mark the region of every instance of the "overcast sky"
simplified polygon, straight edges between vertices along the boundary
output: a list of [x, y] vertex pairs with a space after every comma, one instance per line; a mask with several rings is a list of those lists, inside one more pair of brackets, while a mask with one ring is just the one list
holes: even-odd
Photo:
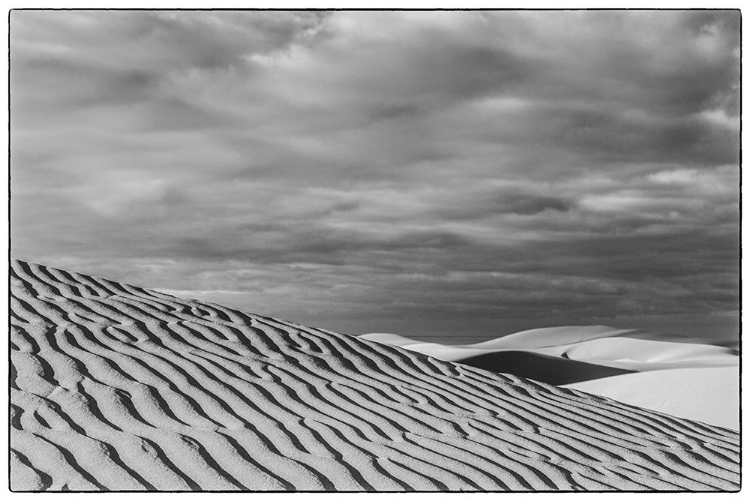
[[560, 12], [240, 12], [14, 11], [11, 16], [11, 232], [13, 257], [92, 274], [347, 333], [388, 332], [449, 342], [473, 341], [540, 326], [602, 324], [708, 337], [736, 337], [739, 305], [739, 15], [738, 11]]

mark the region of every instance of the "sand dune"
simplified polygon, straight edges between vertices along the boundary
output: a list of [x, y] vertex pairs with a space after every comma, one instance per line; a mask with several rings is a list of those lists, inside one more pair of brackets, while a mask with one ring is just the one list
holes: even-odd
[[739, 430], [739, 356], [736, 350], [726, 347], [694, 343], [623, 337], [644, 334], [628, 330], [619, 330], [601, 326], [574, 326], [531, 330], [476, 344], [454, 346], [422, 342], [393, 334], [376, 333], [359, 336], [366, 339], [397, 346], [441, 359], [501, 373], [509, 373], [557, 385], [561, 385], [614, 399], [645, 408], [732, 429]]
[[599, 325], [593, 326], [570, 326], [541, 328], [523, 331], [473, 345], [480, 348], [490, 349], [509, 348], [541, 348], [580, 343], [603, 338], [610, 338], [629, 334], [635, 331], [631, 329], [620, 329]]
[[605, 326], [567, 326], [535, 329], [519, 332], [483, 342], [474, 344], [454, 345], [445, 345], [438, 343], [425, 342], [392, 333], [371, 333], [360, 335], [360, 338], [385, 344], [402, 347], [447, 361], [464, 360], [471, 357], [503, 350], [521, 350], [542, 353], [546, 350], [551, 350], [551, 354], [558, 355], [560, 346], [572, 346], [589, 341], [601, 338], [610, 338], [632, 332], [632, 330], [616, 329]]
[[637, 406], [733, 429], [739, 429], [739, 385], [740, 377], [738, 365], [729, 367], [681, 368], [627, 374], [569, 384], [566, 387], [604, 396]]
[[631, 373], [629, 370], [611, 367], [530, 352], [510, 350], [501, 350], [474, 356], [460, 360], [461, 364], [496, 372], [508, 373], [554, 385], [564, 385]]
[[631, 338], [632, 330], [615, 329], [603, 326], [568, 326], [562, 327], [528, 330], [476, 344], [448, 345], [421, 341], [394, 334], [384, 333], [361, 334], [359, 338], [404, 348], [448, 361], [463, 361], [476, 356], [505, 351], [521, 351], [634, 370], [641, 370], [646, 363], [648, 368], [675, 368], [680, 365], [692, 367], [718, 367], [738, 364], [738, 352], [732, 348], [704, 344]]
[[619, 364], [637, 370], [645, 364], [650, 364], [650, 367], [675, 368], [680, 365], [694, 367], [708, 367], [732, 365], [736, 365], [738, 361], [737, 352], [732, 349], [723, 347], [690, 343], [675, 342], [622, 338], [605, 338], [592, 340], [574, 344], [544, 349], [544, 353], [557, 354], [570, 359], [609, 364]]
[[11, 489], [16, 490], [381, 490], [737, 490], [739, 486], [739, 437], [737, 432], [648, 411], [593, 395], [442, 361], [402, 349], [196, 301], [179, 299], [150, 290], [13, 260], [11, 272]]

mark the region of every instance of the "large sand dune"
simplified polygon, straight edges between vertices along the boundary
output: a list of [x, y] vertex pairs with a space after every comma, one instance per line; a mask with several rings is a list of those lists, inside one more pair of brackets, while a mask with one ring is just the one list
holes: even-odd
[[739, 366], [726, 366], [728, 367], [681, 368], [633, 373], [567, 384], [566, 387], [608, 397], [637, 406], [733, 429], [739, 429], [739, 407], [740, 381]]
[[13, 490], [143, 490], [243, 489], [264, 490], [641, 490], [737, 490], [739, 486], [739, 435], [733, 431], [660, 414], [584, 393], [442, 361], [402, 349], [121, 284], [13, 260], [11, 272], [11, 486]]
[[508, 373], [603, 396], [641, 407], [737, 430], [739, 426], [739, 358], [737, 351], [727, 347], [693, 343], [634, 338], [628, 336], [645, 334], [634, 331], [614, 329], [602, 326], [572, 326], [529, 330], [481, 343], [466, 345], [447, 345], [424, 342], [393, 334], [378, 333], [364, 334], [360, 338], [397, 346], [441, 359], [501, 373]]

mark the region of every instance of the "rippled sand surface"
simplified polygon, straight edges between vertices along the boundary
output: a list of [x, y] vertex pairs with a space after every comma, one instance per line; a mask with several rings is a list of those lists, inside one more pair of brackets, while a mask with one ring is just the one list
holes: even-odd
[[464, 490], [737, 490], [739, 486], [739, 435], [734, 431], [660, 414], [584, 393], [442, 361], [396, 347], [168, 295], [115, 282], [13, 260], [11, 270], [11, 488], [17, 491], [40, 490]]

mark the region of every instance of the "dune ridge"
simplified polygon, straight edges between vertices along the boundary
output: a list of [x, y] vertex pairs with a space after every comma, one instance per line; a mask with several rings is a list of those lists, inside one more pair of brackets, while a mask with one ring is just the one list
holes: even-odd
[[11, 394], [10, 481], [12, 490], [382, 490], [739, 490], [739, 435], [734, 431], [640, 409], [605, 398], [442, 361], [413, 352], [327, 331], [191, 300], [102, 279], [14, 260], [11, 264]]
[[[727, 346], [648, 339], [649, 333], [601, 326], [567, 326], [529, 330], [476, 344], [450, 345], [420, 341], [395, 334], [379, 333], [362, 334], [359, 338], [399, 347], [443, 360], [501, 373], [509, 373], [559, 386], [583, 391], [648, 409], [739, 431], [739, 379], [739, 352]], [[640, 337], [630, 338], [635, 333]]]

